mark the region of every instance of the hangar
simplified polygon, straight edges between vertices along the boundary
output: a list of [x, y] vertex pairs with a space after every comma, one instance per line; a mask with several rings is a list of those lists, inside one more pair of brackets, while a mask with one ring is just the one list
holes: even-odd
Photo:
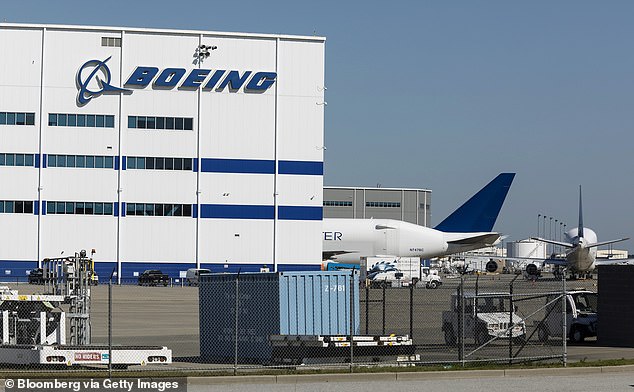
[[95, 249], [96, 270], [103, 279], [115, 270], [119, 278], [129, 278], [148, 268], [158, 268], [174, 277], [195, 266], [216, 271], [256, 271], [264, 264], [276, 270], [319, 269], [321, 258], [321, 236], [323, 178], [325, 37], [85, 26], [40, 25], [1, 23], [0, 28], [0, 49], [3, 58], [0, 76], [0, 236], [1, 278], [7, 279], [23, 277], [44, 258], [68, 254], [83, 249]]

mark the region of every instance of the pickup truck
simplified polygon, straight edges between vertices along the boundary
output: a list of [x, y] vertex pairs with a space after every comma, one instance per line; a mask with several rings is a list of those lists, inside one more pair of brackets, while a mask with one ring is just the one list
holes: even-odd
[[160, 270], [147, 270], [139, 275], [138, 280], [138, 285], [143, 286], [141, 285], [155, 286], [161, 284], [164, 286], [167, 286], [169, 282], [169, 277], [167, 274], [163, 274]]

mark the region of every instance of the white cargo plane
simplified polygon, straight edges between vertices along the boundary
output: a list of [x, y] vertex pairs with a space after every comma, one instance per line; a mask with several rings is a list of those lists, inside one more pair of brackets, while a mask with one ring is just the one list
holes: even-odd
[[500, 234], [491, 231], [516, 173], [502, 173], [494, 179], [433, 229], [402, 221], [389, 219], [323, 219], [323, 260], [358, 263], [361, 257], [381, 256], [386, 255], [401, 257], [414, 257], [429, 258], [438, 257], [494, 245], [500, 241]]
[[[596, 261], [597, 247], [627, 240], [627, 238], [598, 242], [596, 233], [592, 230], [588, 228], [584, 228], [583, 221], [582, 206], [581, 185], [579, 188], [579, 220], [578, 227], [572, 229], [564, 233], [566, 241], [564, 242], [550, 240], [536, 237], [531, 239], [555, 245], [561, 246], [567, 249], [565, 258], [551, 258], [544, 260], [544, 264], [552, 264], [557, 266], [566, 268], [573, 278], [579, 276], [588, 275], [594, 270], [597, 265], [604, 264], [626, 264], [632, 261], [628, 259], [624, 260], [616, 260]], [[537, 266], [533, 264], [527, 266], [526, 270], [537, 271]]]

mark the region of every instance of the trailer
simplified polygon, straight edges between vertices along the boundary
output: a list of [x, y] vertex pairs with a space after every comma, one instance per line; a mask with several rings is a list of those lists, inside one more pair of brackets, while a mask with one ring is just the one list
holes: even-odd
[[384, 360], [394, 359], [398, 362], [411, 361], [416, 348], [413, 344], [412, 338], [408, 335], [355, 335], [351, 336], [341, 335], [324, 336], [320, 335], [271, 335], [269, 339], [272, 347], [272, 363], [282, 363], [299, 364], [325, 358], [345, 358], [351, 356], [351, 345], [353, 355], [358, 358], [367, 357], [375, 363], [380, 358]]
[[115, 368], [124, 368], [131, 365], [168, 364], [172, 362], [172, 353], [168, 348], [160, 346], [122, 346], [94, 345], [91, 341], [91, 320], [90, 316], [91, 290], [94, 274], [92, 261], [83, 251], [72, 257], [44, 260], [44, 284], [48, 292], [44, 294], [21, 295], [15, 290], [11, 290], [7, 287], [0, 287], [0, 363], [20, 365], [51, 365], [82, 366], [109, 365]]

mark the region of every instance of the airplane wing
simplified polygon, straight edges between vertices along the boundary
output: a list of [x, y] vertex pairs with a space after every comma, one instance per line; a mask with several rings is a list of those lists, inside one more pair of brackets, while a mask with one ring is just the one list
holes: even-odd
[[355, 253], [357, 251], [323, 251], [322, 254], [322, 260], [328, 260], [333, 258], [333, 257], [338, 255], [351, 253]]
[[468, 245], [478, 243], [490, 244], [493, 245], [500, 237], [500, 233], [488, 233], [484, 234], [478, 235], [459, 239], [446, 241], [448, 244], [463, 245]]
[[634, 265], [634, 259], [630, 258], [626, 259], [610, 259], [604, 260], [598, 259], [594, 262], [596, 266], [603, 265]]
[[563, 258], [549, 258], [547, 259], [543, 259], [543, 263], [545, 264], [549, 264], [559, 266], [567, 266], [567, 260]]
[[615, 240], [612, 240], [600, 242], [586, 245], [589, 247], [596, 247], [614, 243], [628, 240], [630, 238], [628, 237], [624, 238]]
[[573, 244], [565, 242], [555, 241], [541, 238], [537, 237], [532, 237], [529, 239], [556, 245], [571, 249], [575, 247]]

